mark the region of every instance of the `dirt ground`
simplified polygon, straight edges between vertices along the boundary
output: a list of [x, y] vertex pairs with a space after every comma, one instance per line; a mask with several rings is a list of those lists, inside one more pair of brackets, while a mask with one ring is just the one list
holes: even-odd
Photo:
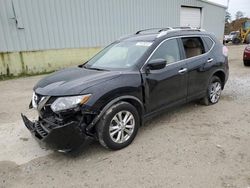
[[24, 126], [19, 113], [23, 112], [30, 117], [36, 118], [36, 113], [27, 109], [31, 96], [33, 86], [42, 76], [17, 79], [0, 82], [1, 97], [0, 102], [0, 187], [123, 187], [180, 187], [215, 188], [219, 187], [234, 188], [250, 188], [250, 68], [243, 67], [242, 54], [245, 45], [239, 46], [229, 46], [230, 62], [230, 77], [219, 103], [212, 106], [204, 106], [194, 103], [190, 103], [166, 113], [154, 119], [141, 128], [134, 142], [128, 147], [119, 151], [109, 151], [103, 148], [96, 142], [90, 141], [73, 154], [63, 154], [41, 149]]

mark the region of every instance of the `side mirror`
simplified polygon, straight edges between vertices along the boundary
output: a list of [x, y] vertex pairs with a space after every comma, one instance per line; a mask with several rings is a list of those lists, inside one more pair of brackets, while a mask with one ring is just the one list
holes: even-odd
[[157, 70], [162, 69], [166, 66], [166, 62], [167, 63], [165, 59], [154, 59], [156, 60], [152, 60], [147, 64], [147, 68], [150, 70]]

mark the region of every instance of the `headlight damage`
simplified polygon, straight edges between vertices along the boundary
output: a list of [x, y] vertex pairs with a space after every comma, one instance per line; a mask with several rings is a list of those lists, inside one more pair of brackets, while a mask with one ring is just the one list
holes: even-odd
[[80, 145], [84, 140], [87, 135], [92, 135], [91, 130], [90, 132], [86, 132], [87, 125], [91, 123], [95, 116], [93, 112], [87, 112], [82, 110], [82, 106], [86, 107], [87, 103], [91, 97], [91, 94], [87, 94], [74, 96], [54, 97], [48, 96], [44, 96], [34, 93], [33, 94], [31, 102], [31, 106], [38, 111], [39, 117], [37, 121], [31, 122], [27, 117], [22, 114], [22, 118], [26, 126], [31, 132], [33, 136], [40, 141], [41, 144], [46, 143], [49, 147], [54, 149], [67, 151], [71, 149]]
[[74, 96], [68, 97], [61, 97], [57, 99], [52, 103], [51, 108], [54, 111], [52, 112], [57, 112], [68, 109], [77, 107], [78, 105], [82, 105], [88, 102], [88, 101], [91, 96], [91, 94], [87, 94], [87, 95]]

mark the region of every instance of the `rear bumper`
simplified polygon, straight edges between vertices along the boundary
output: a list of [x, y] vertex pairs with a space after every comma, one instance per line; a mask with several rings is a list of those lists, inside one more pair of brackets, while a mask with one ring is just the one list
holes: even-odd
[[30, 121], [27, 117], [22, 114], [21, 115], [24, 123], [31, 133], [36, 139], [43, 147], [47, 147], [51, 149], [58, 150], [69, 151], [78, 147], [83, 143], [86, 137], [81, 128], [79, 122], [72, 121], [72, 122], [62, 125], [58, 125], [48, 121], [33, 121], [35, 122]]

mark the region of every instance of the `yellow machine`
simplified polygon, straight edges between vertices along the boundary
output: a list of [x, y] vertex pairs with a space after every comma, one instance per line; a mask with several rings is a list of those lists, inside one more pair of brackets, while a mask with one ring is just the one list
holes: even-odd
[[247, 21], [242, 24], [242, 26], [239, 31], [239, 34], [234, 37], [232, 41], [233, 44], [237, 44], [244, 43], [250, 44], [250, 20]]

